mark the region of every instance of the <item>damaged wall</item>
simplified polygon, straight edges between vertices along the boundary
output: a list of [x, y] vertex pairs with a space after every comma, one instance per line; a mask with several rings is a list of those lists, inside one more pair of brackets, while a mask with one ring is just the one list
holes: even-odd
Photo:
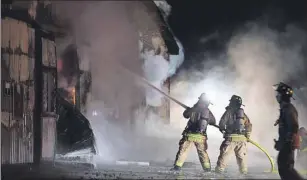
[[33, 77], [34, 61], [34, 30], [28, 27], [26, 23], [10, 18], [4, 18], [1, 20], [2, 28], [2, 37], [1, 70], [1, 83], [2, 87], [1, 94], [1, 142], [2, 163], [24, 163], [33, 161], [33, 154], [32, 150], [33, 146], [33, 115], [32, 111], [34, 106], [34, 94]]
[[54, 128], [51, 128], [50, 123], [46, 123], [43, 119], [47, 118], [52, 119], [51, 124], [55, 124], [55, 102], [52, 96], [52, 92], [56, 87], [56, 66], [55, 47], [50, 33], [43, 31], [35, 19], [35, 13], [33, 14], [33, 7], [31, 2], [24, 3], [14, 0], [13, 4], [9, 4], [2, 7], [2, 17], [1, 21], [2, 27], [2, 33], [1, 76], [2, 91], [1, 89], [1, 114], [1, 118], [2, 164], [27, 163], [39, 162], [42, 157], [49, 158], [53, 157], [52, 153], [46, 154], [41, 152], [46, 149], [53, 151], [54, 145], [49, 143], [54, 141]]
[[[118, 119], [134, 119], [131, 113], [137, 108], [144, 106], [146, 103], [144, 98], [137, 100], [140, 94], [145, 94], [139, 86], [135, 87], [130, 86], [127, 82], [135, 81], [124, 74], [115, 73], [111, 61], [116, 60], [132, 71], [140, 75], [144, 74], [142, 64], [144, 63], [138, 57], [137, 52], [138, 42], [134, 40], [139, 39], [142, 44], [142, 50], [138, 53], [144, 53], [144, 51], [153, 51], [153, 55], [161, 55], [169, 62], [169, 54], [178, 54], [179, 49], [175, 39], [169, 30], [161, 13], [153, 1], [130, 1], [125, 3], [93, 2], [86, 4], [83, 2], [78, 3], [62, 2], [57, 2], [53, 3], [53, 7], [55, 18], [60, 22], [69, 24], [68, 30], [72, 36], [57, 40], [59, 47], [58, 53], [62, 53], [67, 46], [72, 43], [76, 44], [80, 61], [80, 69], [86, 71], [90, 69], [92, 77], [90, 99], [97, 100], [103, 100], [106, 105], [115, 111], [120, 112], [125, 115], [119, 115]], [[168, 100], [163, 98], [162, 106], [149, 108], [153, 109], [169, 122], [169, 104]], [[165, 91], [169, 92], [169, 80], [164, 79], [165, 82], [163, 86]], [[64, 9], [69, 6], [80, 10], [71, 12]], [[102, 11], [112, 5], [114, 12], [109, 12], [109, 10]], [[113, 25], [109, 23], [116, 20], [111, 18], [117, 18], [117, 23]], [[123, 84], [125, 84], [125, 91], [122, 91]], [[102, 67], [108, 63], [108, 68]], [[105, 18], [96, 19], [104, 15]], [[105, 61], [104, 65], [102, 65], [100, 61]], [[131, 35], [127, 35], [129, 27], [129, 31]], [[119, 51], [116, 53], [112, 52], [115, 50]], [[125, 36], [118, 36], [123, 33]], [[120, 87], [115, 87], [117, 83]], [[97, 59], [98, 55], [102, 58]], [[103, 87], [101, 82], [106, 85]], [[126, 80], [122, 81], [126, 78], [130, 78]], [[84, 28], [85, 27], [93, 27], [91, 28]], [[132, 99], [126, 99], [132, 97]]]

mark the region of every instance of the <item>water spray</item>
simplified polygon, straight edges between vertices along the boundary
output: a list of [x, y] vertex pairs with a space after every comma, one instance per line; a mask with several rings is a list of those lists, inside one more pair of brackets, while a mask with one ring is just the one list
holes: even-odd
[[[148, 81], [144, 78], [130, 71], [124, 67], [120, 64], [118, 64], [120, 68], [124, 70], [126, 72], [130, 74], [136, 78], [140, 80], [146, 84], [159, 92], [169, 99], [181, 106], [185, 109], [189, 108], [188, 106], [177, 100], [153, 85]], [[269, 160], [271, 165], [271, 169], [270, 172], [273, 173], [275, 169], [274, 165], [274, 161], [273, 160], [266, 150], [263, 148], [257, 143], [251, 139], [248, 139], [247, 141], [255, 146], [263, 152]], [[218, 125], [211, 125], [213, 126], [219, 129], [220, 129]], [[221, 130], [222, 133], [225, 130]]]

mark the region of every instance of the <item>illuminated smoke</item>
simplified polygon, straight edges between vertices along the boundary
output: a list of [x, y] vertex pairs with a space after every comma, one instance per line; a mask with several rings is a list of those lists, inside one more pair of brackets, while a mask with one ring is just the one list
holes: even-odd
[[[159, 88], [165, 91], [166, 90], [162, 88], [164, 83], [167, 78], [175, 74], [178, 67], [183, 63], [184, 59], [184, 52], [183, 47], [180, 42], [175, 36], [169, 27], [170, 31], [173, 35], [179, 48], [179, 55], [169, 55], [169, 60], [162, 54], [155, 54], [154, 50], [149, 50], [143, 49], [142, 43], [141, 45], [140, 43], [141, 57], [144, 61], [144, 65], [143, 67], [145, 75], [149, 82]], [[146, 104], [153, 106], [161, 106], [162, 100], [162, 95], [151, 88], [147, 87], [146, 90]], [[154, 1], [154, 2], [160, 10], [163, 16], [165, 22], [167, 23], [167, 19], [171, 12], [171, 7], [166, 1], [162, 0], [160, 1]]]
[[[304, 69], [304, 63], [303, 48], [306, 47], [306, 33], [298, 27], [292, 25], [288, 25], [285, 32], [278, 32], [258, 23], [248, 23], [233, 35], [230, 39], [225, 53], [214, 56], [210, 56], [204, 57], [205, 61], [203, 69], [182, 71], [172, 85], [171, 90], [173, 96], [177, 97], [185, 103], [190, 106], [197, 101], [198, 96], [203, 92], [207, 92], [213, 103], [210, 107], [218, 122], [229, 102], [231, 95], [236, 94], [242, 97], [245, 111], [249, 117], [253, 125], [252, 139], [260, 143], [275, 158], [277, 152], [273, 148], [274, 144], [272, 139], [277, 138], [277, 133], [278, 127], [274, 127], [273, 125], [279, 114], [279, 107], [275, 99], [275, 94], [272, 85], [282, 81], [286, 83], [291, 80], [295, 80], [303, 82], [299, 75]], [[222, 141], [222, 136], [218, 130], [212, 127], [208, 129], [209, 145], [209, 155], [215, 159], [218, 155], [219, 146]], [[249, 164], [254, 165], [259, 162], [264, 166], [269, 165], [268, 159], [263, 162], [264, 155], [257, 149], [249, 145], [250, 152], [249, 159]], [[187, 123], [182, 121], [182, 108], [172, 103], [171, 111], [172, 123], [183, 122], [178, 126], [183, 127]], [[299, 120], [302, 125], [306, 125], [304, 110], [307, 108], [295, 101], [293, 101], [299, 112]], [[252, 153], [255, 153], [253, 157]]]
[[[179, 41], [176, 41], [180, 48], [179, 55], [171, 55], [169, 63], [163, 56], [149, 54], [153, 52], [145, 51], [140, 57], [140, 52], [143, 43], [139, 43], [139, 35], [138, 30], [135, 24], [130, 21], [131, 13], [129, 7], [139, 6], [139, 8], [144, 8], [141, 1], [77, 1], [73, 2], [69, 1], [57, 2], [53, 4], [58, 15], [65, 18], [61, 20], [62, 24], [68, 24], [70, 29], [69, 33], [69, 37], [56, 41], [60, 44], [59, 53], [69, 44], [75, 44], [80, 60], [80, 70], [89, 70], [92, 76], [91, 91], [88, 95], [86, 116], [89, 120], [96, 140], [96, 149], [100, 158], [97, 158], [103, 162], [107, 162], [121, 159], [144, 160], [156, 160], [169, 158], [173, 159], [177, 148], [179, 132], [169, 134], [167, 140], [162, 135], [167, 135], [171, 128], [158, 122], [161, 120], [154, 114], [148, 113], [143, 111], [141, 106], [146, 95], [143, 86], [139, 86], [134, 78], [120, 69], [117, 64], [121, 64], [135, 73], [140, 75], [144, 74], [146, 78], [155, 83], [155, 85], [160, 86], [166, 78], [174, 74], [183, 61], [183, 48]], [[144, 24], [149, 23], [158, 23], [145, 21]], [[155, 147], [160, 147], [158, 151]], [[157, 66], [154, 70], [153, 65]], [[137, 109], [140, 113], [136, 114]], [[139, 60], [143, 57], [143, 61]]]

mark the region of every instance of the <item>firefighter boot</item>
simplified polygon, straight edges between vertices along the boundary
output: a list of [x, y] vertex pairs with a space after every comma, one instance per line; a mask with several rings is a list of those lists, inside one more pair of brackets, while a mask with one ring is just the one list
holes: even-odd
[[172, 171], [181, 171], [181, 167], [180, 167], [176, 165], [174, 165], [174, 167], [169, 170]]

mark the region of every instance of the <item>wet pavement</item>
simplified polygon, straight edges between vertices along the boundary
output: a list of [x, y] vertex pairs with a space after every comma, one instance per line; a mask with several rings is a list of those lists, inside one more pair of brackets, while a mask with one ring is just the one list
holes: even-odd
[[169, 171], [172, 165], [160, 163], [153, 163], [149, 166], [127, 165], [117, 165], [113, 164], [105, 165], [96, 165], [96, 167], [90, 164], [72, 163], [57, 163], [53, 166], [51, 163], [42, 165], [40, 168], [35, 168], [29, 165], [26, 167], [19, 167], [19, 169], [7, 167], [2, 168], [2, 179], [14, 180], [21, 179], [279, 179], [278, 174], [264, 173], [263, 167], [249, 167], [249, 173], [245, 176], [239, 175], [238, 170], [236, 166], [230, 166], [224, 174], [217, 174], [213, 172], [206, 173], [201, 170], [200, 166], [192, 163], [186, 165], [181, 172], [175, 172]]

